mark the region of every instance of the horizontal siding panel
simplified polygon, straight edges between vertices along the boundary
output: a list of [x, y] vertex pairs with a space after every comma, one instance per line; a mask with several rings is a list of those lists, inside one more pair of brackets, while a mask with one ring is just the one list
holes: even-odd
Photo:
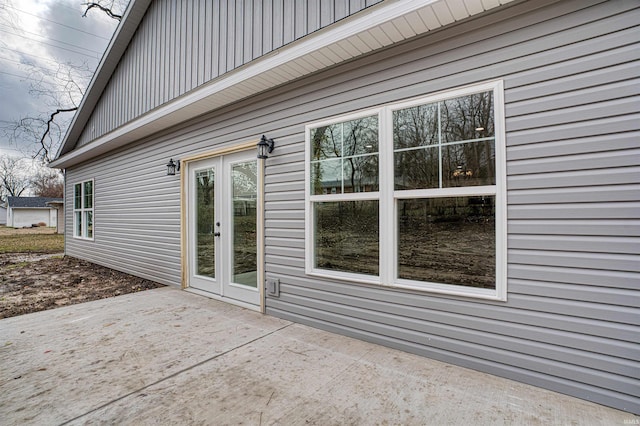
[[530, 175], [516, 175], [507, 177], [507, 185], [509, 190], [526, 189], [551, 188], [584, 187], [592, 187], [602, 185], [640, 184], [640, 167], [635, 167], [626, 167], [610, 169], [602, 169], [559, 172]]
[[[402, 329], [426, 332], [429, 339], [446, 338], [453, 337], [457, 340], [484, 346], [500, 347], [512, 351], [545, 358], [550, 356], [554, 360], [601, 370], [608, 368], [614, 369], [616, 373], [632, 378], [637, 376], [638, 363], [634, 362], [640, 355], [640, 346], [622, 343], [616, 352], [625, 357], [613, 356], [600, 357], [593, 352], [603, 343], [598, 339], [566, 333], [556, 333], [553, 346], [535, 341], [536, 336], [545, 334], [534, 328], [477, 319], [471, 323], [468, 319], [461, 318], [438, 312], [421, 312], [417, 310], [398, 309], [387, 311], [382, 304], [368, 303], [366, 307], [355, 310], [353, 317], [371, 321], [375, 323], [391, 324]], [[327, 294], [307, 289], [297, 289], [283, 286], [284, 293], [281, 300], [296, 299], [296, 304], [313, 308], [323, 306], [325, 311], [340, 314], [346, 314], [355, 301], [350, 298]], [[523, 335], [532, 336], [525, 341], [512, 338]], [[570, 349], [570, 347], [579, 347], [589, 350], [585, 352]]]
[[[602, 84], [595, 87], [590, 87], [577, 91], [567, 93], [566, 89], [559, 85], [557, 94], [543, 97], [539, 93], [537, 98], [533, 99], [527, 99], [514, 103], [509, 102], [505, 112], [506, 117], [511, 118], [512, 126], [517, 117], [523, 119], [529, 114], [535, 114], [541, 111], [560, 111], [564, 109], [568, 112], [572, 107], [588, 105], [590, 109], [594, 105], [598, 105], [613, 99], [616, 104], [623, 104], [637, 102], [637, 96], [640, 95], [640, 79], [635, 79], [609, 84]], [[608, 70], [607, 75], [615, 75], [615, 70]], [[640, 63], [636, 62], [632, 65], [636, 68], [640, 66]], [[544, 124], [537, 120], [535, 122], [536, 126]], [[585, 114], [581, 119], [589, 118]], [[618, 105], [614, 111], [619, 112]]]
[[305, 225], [304, 220], [296, 220], [279, 218], [277, 219], [266, 219], [265, 226], [270, 229], [276, 228], [291, 229], [304, 229]]
[[587, 121], [595, 119], [600, 119], [604, 116], [615, 116], [632, 114], [638, 112], [638, 105], [640, 101], [639, 97], [626, 97], [628, 98], [617, 99], [604, 102], [593, 102], [586, 105], [582, 105], [561, 109], [557, 109], [536, 113], [530, 113], [525, 116], [512, 117], [508, 117], [506, 121], [507, 132], [513, 132], [544, 127], [563, 125], [574, 122], [578, 124]]
[[[527, 250], [509, 249], [508, 253], [509, 261], [518, 264], [557, 266], [561, 267], [591, 269], [620, 271], [635, 272], [640, 272], [640, 254], [631, 255], [623, 254], [595, 253], [550, 251], [536, 250]], [[638, 278], [640, 281], [640, 274]]]
[[509, 292], [541, 297], [551, 297], [557, 299], [577, 300], [583, 302], [600, 303], [614, 305], [624, 306], [632, 308], [640, 308], [640, 294], [634, 290], [628, 290], [606, 287], [587, 287], [587, 286], [553, 282], [531, 281], [512, 279], [509, 282]]
[[[637, 288], [640, 277], [637, 273], [621, 271], [615, 271], [561, 267], [530, 265], [523, 265], [510, 263], [508, 267], [508, 277], [512, 278], [535, 281], [541, 281], [600, 286], [633, 290], [637, 290]], [[551, 299], [548, 303], [554, 303]]]
[[265, 201], [268, 202], [288, 201], [295, 200], [299, 200], [304, 198], [304, 191], [288, 191], [286, 192], [269, 192], [265, 194]]
[[615, 204], [611, 203], [555, 204], [547, 205], [513, 205], [508, 207], [508, 217], [515, 220], [518, 219], [614, 219], [637, 218], [640, 211], [640, 202], [620, 202]]
[[541, 236], [537, 235], [510, 234], [508, 238], [508, 248], [513, 249], [552, 250], [599, 253], [640, 254], [640, 239], [631, 237], [618, 237], [606, 236], [602, 237], [594, 236], [551, 235], [545, 235]]
[[509, 192], [509, 201], [509, 205], [528, 204], [573, 203], [602, 202], [616, 202], [633, 201], [637, 200], [640, 193], [640, 185], [617, 185], [613, 186], [604, 186], [572, 188], [543, 189], [533, 190], [514, 190]]
[[[285, 282], [281, 288], [282, 294], [293, 295], [311, 300], [320, 300], [346, 306], [357, 306], [368, 312], [378, 312], [427, 322], [431, 324], [450, 325], [469, 330], [515, 337], [526, 335], [530, 341], [544, 341], [568, 348], [578, 348], [597, 353], [602, 349], [607, 339], [563, 331], [550, 331], [543, 327], [530, 326], [507, 321], [497, 321], [490, 319], [478, 317], [469, 318], [468, 316], [449, 312], [391, 304], [384, 301], [359, 298], [336, 293], [330, 293], [307, 287], [301, 287], [294, 285], [290, 285]], [[610, 348], [611, 361], [620, 363], [628, 367], [630, 361], [637, 360], [639, 355], [640, 347], [629, 342], [616, 342], [616, 349]], [[421, 328], [432, 331], [432, 327], [426, 324]], [[628, 369], [623, 374], [633, 376]], [[624, 357], [618, 356], [625, 353]], [[591, 353], [589, 357], [595, 356]]]
[[[586, 122], [572, 122], [568, 124], [563, 124], [538, 128], [510, 132], [508, 140], [508, 146], [514, 146], [531, 143], [560, 140], [598, 135], [606, 135], [612, 133], [617, 133], [633, 131], [637, 131], [637, 123], [640, 118], [640, 114], [622, 116], [613, 116], [601, 119], [593, 120]], [[508, 120], [507, 127], [509, 127]]]
[[566, 155], [561, 157], [511, 161], [507, 168], [507, 173], [511, 176], [523, 174], [529, 174], [583, 170], [636, 166], [640, 163], [640, 148], [634, 149], [570, 155]]
[[304, 210], [280, 210], [276, 211], [269, 211], [265, 212], [265, 219], [268, 220], [274, 219], [279, 220], [291, 219], [292, 220], [304, 220], [305, 213]]
[[[640, 54], [632, 45], [612, 50], [624, 57], [615, 59], [609, 55], [609, 60], [613, 65], [602, 64], [596, 69], [533, 83], [518, 87], [511, 88], [505, 91], [505, 100], [508, 105], [505, 112], [507, 116], [516, 116], [551, 108], [557, 108], [583, 104], [591, 102], [592, 97], [595, 101], [600, 101], [613, 98], [620, 98], [638, 94], [637, 82], [638, 76], [636, 71]], [[631, 57], [622, 53], [629, 53]], [[632, 60], [635, 55], [637, 60]], [[551, 102], [550, 106], [545, 104]]]
[[301, 259], [304, 261], [305, 252], [304, 247], [277, 246], [276, 246], [270, 246], [265, 248], [265, 254], [268, 256], [284, 257], [294, 259]]
[[[504, 363], [508, 362], [511, 366], [542, 371], [555, 376], [571, 377], [577, 382], [596, 382], [602, 387], [629, 394], [638, 386], [638, 381], [632, 378], [620, 377], [616, 378], [611, 374], [553, 360], [493, 347], [480, 346], [476, 344], [450, 338], [427, 334], [431, 348], [437, 348], [453, 353], [471, 353], [475, 357]], [[303, 298], [295, 298], [295, 303], [288, 304], [296, 308], [290, 310], [295, 313], [306, 315], [313, 315], [324, 320], [347, 325], [353, 328], [367, 331], [416, 343], [423, 341], [425, 333], [421, 330], [416, 332], [410, 325], [411, 321], [404, 321], [399, 324], [387, 315], [381, 322], [374, 322], [370, 319], [373, 315], [366, 313], [366, 319], [358, 318], [362, 311], [353, 308], [352, 313], [338, 312], [339, 306], [327, 303], [319, 302], [314, 306], [308, 306], [307, 300]], [[456, 329], [457, 335], [463, 331]]]
[[509, 235], [516, 234], [541, 235], [567, 235], [590, 236], [640, 236], [640, 220], [612, 220], [603, 219], [599, 220], [508, 220], [508, 231]]
[[507, 367], [500, 363], [463, 354], [449, 352], [388, 336], [383, 337], [378, 334], [339, 324], [332, 321], [326, 321], [281, 309], [282, 305], [276, 302], [267, 306], [267, 313], [288, 320], [324, 329], [328, 331], [371, 342], [388, 346], [408, 352], [414, 353], [447, 363], [453, 363], [461, 366], [520, 381], [544, 388], [571, 395], [597, 395], [598, 400], [605, 405], [624, 407], [628, 411], [637, 410], [638, 404], [637, 399], [634, 395], [622, 394], [605, 390], [597, 386], [580, 383], [530, 370]]
[[489, 303], [473, 302], [399, 289], [391, 289], [379, 286], [366, 286], [351, 284], [341, 284], [317, 278], [300, 276], [299, 269], [281, 265], [268, 265], [268, 275], [279, 277], [282, 285], [288, 284], [298, 287], [307, 287], [341, 295], [349, 295], [364, 300], [370, 299], [384, 302], [390, 305], [407, 306], [423, 309], [454, 313], [467, 317], [494, 319], [498, 321], [528, 325], [533, 325], [551, 330], [557, 330], [571, 332], [600, 337], [608, 338], [615, 334], [618, 340], [636, 344], [638, 327], [613, 322], [573, 317], [562, 314], [536, 311], [528, 308], [518, 309], [498, 303]]

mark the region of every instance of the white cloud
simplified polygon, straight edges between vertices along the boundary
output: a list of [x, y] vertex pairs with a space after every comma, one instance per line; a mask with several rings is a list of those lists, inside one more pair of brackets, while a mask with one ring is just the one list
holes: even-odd
[[[45, 76], [47, 71], [58, 69], [58, 63], [68, 63], [80, 64], [84, 62], [94, 70], [118, 22], [95, 10], [89, 12], [87, 17], [83, 18], [84, 8], [79, 0], [0, 0], [0, 94], [0, 127], [23, 117], [50, 113], [52, 109], [45, 98], [36, 98], [29, 93], [30, 87], [34, 82], [31, 78], [43, 78], [45, 82], [54, 82], [51, 77]], [[0, 140], [0, 152], [9, 150], [15, 153], [16, 146], [11, 146], [3, 136]], [[16, 148], [24, 151], [24, 145]], [[11, 27], [11, 22], [16, 23], [15, 27]]]

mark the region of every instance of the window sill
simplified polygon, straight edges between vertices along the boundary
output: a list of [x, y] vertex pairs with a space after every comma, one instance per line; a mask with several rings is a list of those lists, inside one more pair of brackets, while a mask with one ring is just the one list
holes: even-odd
[[454, 296], [468, 298], [503, 302], [507, 301], [506, 291], [502, 293], [500, 290], [458, 286], [445, 284], [420, 282], [400, 279], [394, 282], [389, 284], [382, 282], [379, 277], [343, 272], [313, 269], [306, 272], [308, 276], [339, 281], [346, 283], [353, 283], [371, 285], [379, 288], [408, 290], [420, 293], [426, 295], [432, 294]]

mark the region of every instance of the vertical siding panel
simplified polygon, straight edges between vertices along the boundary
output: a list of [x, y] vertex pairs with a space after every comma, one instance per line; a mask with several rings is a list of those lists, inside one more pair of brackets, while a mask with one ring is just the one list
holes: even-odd
[[321, 11], [320, 0], [307, 0], [307, 29], [309, 34], [319, 29], [321, 24]]
[[347, 16], [349, 7], [348, 0], [335, 0], [334, 3], [334, 12], [335, 10], [333, 22], [340, 20]]
[[295, 12], [295, 31], [294, 36], [296, 40], [306, 35], [308, 30], [307, 28], [308, 22], [307, 16], [308, 4], [308, 0], [303, 2], [294, 2]]
[[149, 53], [149, 86], [150, 84], [149, 93], [149, 101], [147, 110], [153, 109], [156, 105], [157, 83], [158, 72], [157, 61], [159, 57], [158, 46], [159, 42], [158, 37], [158, 31], [157, 26], [159, 22], [159, 5], [155, 2], [152, 6], [150, 13], [154, 18], [148, 24], [150, 27], [150, 31], [151, 47]]
[[244, 44], [243, 58], [242, 63], [245, 64], [249, 62], [253, 59], [253, 45], [254, 33], [256, 29], [253, 26], [253, 0], [244, 0], [244, 11], [243, 15], [244, 21], [243, 25], [244, 29], [243, 46]]
[[272, 5], [273, 9], [272, 18], [273, 45], [273, 50], [275, 50], [283, 45], [284, 33], [284, 10], [283, 12], [284, 4], [284, 0], [272, 0]]
[[183, 5], [183, 16], [182, 21], [184, 24], [182, 32], [183, 45], [183, 50], [182, 54], [184, 58], [184, 64], [181, 70], [181, 72], [183, 79], [181, 90], [181, 94], [185, 93], [191, 88], [193, 71], [195, 63], [193, 60], [193, 51], [194, 43], [192, 37], [194, 24], [193, 15], [193, 5], [195, 0], [186, 0]]
[[206, 46], [205, 42], [207, 37], [208, 32], [206, 26], [206, 2], [203, 0], [199, 0], [198, 3], [197, 15], [198, 21], [198, 34], [197, 38], [198, 48], [198, 72], [196, 78], [196, 86], [199, 86], [205, 82], [205, 70], [206, 66], [205, 51]]
[[349, 10], [350, 14], [355, 13], [355, 12], [360, 10], [365, 7], [364, 0], [349, 0]]
[[321, 0], [320, 5], [320, 27], [322, 28], [328, 25], [334, 21], [334, 0]]
[[236, 15], [235, 6], [235, 0], [227, 0], [227, 4], [226, 8], [227, 12], [227, 28], [225, 44], [223, 45], [226, 53], [226, 66], [224, 70], [225, 73], [235, 68], [235, 41], [236, 43], [235, 24]]
[[78, 141], [81, 146], [146, 112], [220, 75], [274, 50], [351, 13], [356, 13], [366, 5], [363, 0], [166, 0], [152, 3], [112, 77]]
[[295, 28], [296, 24], [295, 20], [296, 16], [295, 11], [295, 0], [284, 0], [283, 7], [283, 44], [287, 44], [291, 42], [295, 39]]
[[218, 25], [220, 29], [218, 43], [218, 53], [217, 57], [219, 58], [218, 69], [217, 75], [221, 75], [227, 72], [227, 51], [229, 32], [228, 24], [229, 20], [227, 6], [228, 0], [218, 0], [220, 6], [219, 10], [220, 12], [218, 18]]
[[244, 23], [245, 19], [244, 14], [244, 0], [235, 0], [235, 6], [234, 8], [235, 12], [234, 21], [235, 29], [234, 27], [235, 39], [234, 44], [230, 47], [234, 53], [234, 61], [233, 68], [241, 66], [244, 62], [244, 54], [245, 32]]
[[269, 52], [274, 49], [274, 45], [273, 40], [274, 40], [273, 29], [273, 0], [263, 0], [263, 21], [262, 25], [263, 35], [263, 54]]
[[168, 92], [167, 101], [177, 96], [176, 89], [176, 76], [175, 69], [178, 65], [179, 60], [176, 60], [178, 51], [178, 37], [176, 36], [177, 32], [177, 15], [179, 12], [179, 0], [171, 0], [171, 10], [169, 14], [170, 24], [169, 32], [167, 30], [167, 38], [170, 44], [170, 50], [167, 61], [167, 74], [169, 78]]
[[179, 96], [186, 92], [188, 83], [190, 79], [192, 65], [190, 61], [189, 54], [190, 48], [188, 40], [188, 35], [192, 24], [191, 17], [188, 12], [189, 5], [192, 3], [192, 0], [182, 0], [180, 16], [180, 30], [179, 34], [180, 42], [180, 51], [179, 66], [176, 70], [180, 77]]
[[253, 28], [252, 52], [252, 59], [260, 57], [263, 53], [263, 43], [262, 39], [263, 35], [262, 22], [263, 11], [262, 4], [262, 0], [252, 0], [253, 6], [252, 24]]
[[212, 33], [215, 27], [213, 23], [213, 9], [216, 4], [212, 1], [202, 0], [202, 7], [204, 8], [203, 17], [204, 21], [202, 25], [202, 29], [204, 33], [203, 44], [203, 53], [204, 57], [203, 66], [203, 79], [200, 83], [200, 85], [212, 78], [212, 55], [213, 47], [212, 38]]

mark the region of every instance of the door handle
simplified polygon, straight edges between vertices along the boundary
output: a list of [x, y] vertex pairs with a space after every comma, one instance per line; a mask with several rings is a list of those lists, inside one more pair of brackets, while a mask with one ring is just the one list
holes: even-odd
[[220, 236], [220, 232], [215, 232], [214, 235], [215, 237], [219, 237]]

